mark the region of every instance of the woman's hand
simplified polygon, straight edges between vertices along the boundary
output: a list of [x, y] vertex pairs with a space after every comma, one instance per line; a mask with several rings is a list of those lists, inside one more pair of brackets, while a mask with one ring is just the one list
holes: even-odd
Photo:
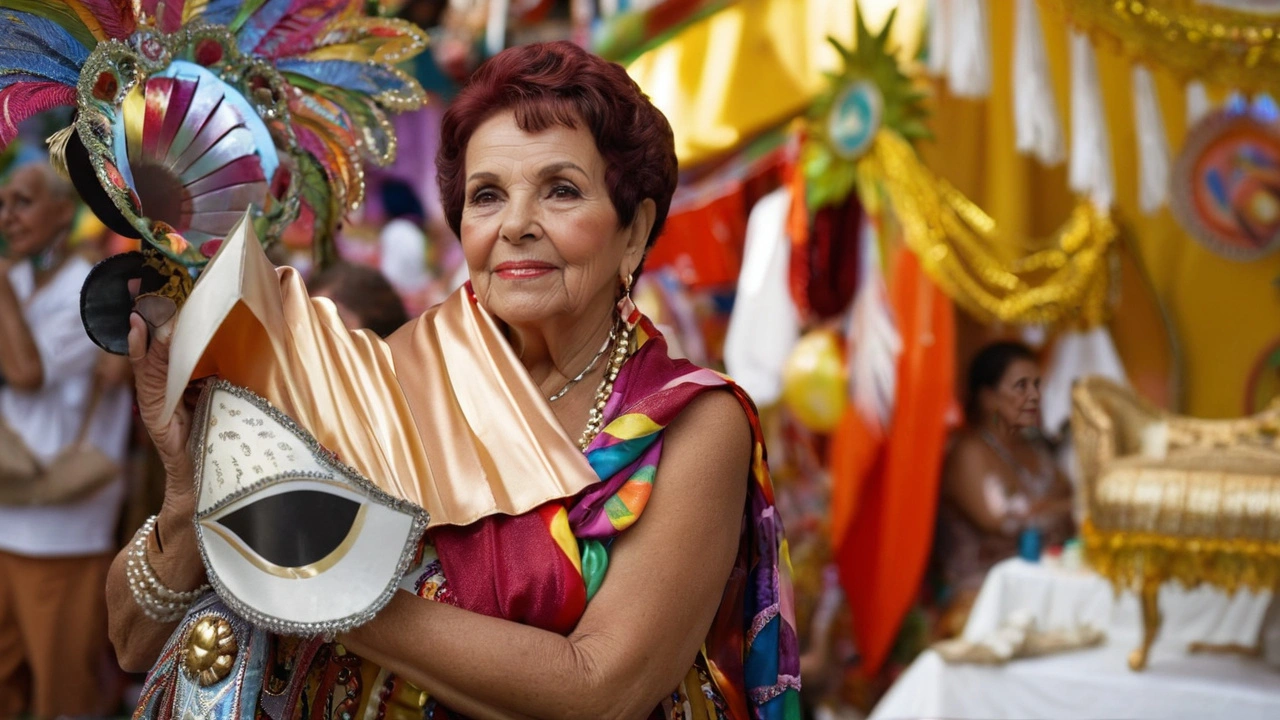
[[171, 415], [165, 416], [163, 411], [167, 381], [170, 342], [177, 313], [171, 313], [164, 323], [154, 328], [136, 312], [130, 316], [129, 357], [135, 381], [136, 400], [141, 418], [157, 450], [166, 473], [164, 499], [157, 523], [155, 543], [159, 552], [151, 560], [157, 575], [173, 590], [184, 591], [200, 585], [204, 578], [194, 532], [195, 499], [191, 461], [187, 446], [191, 431], [192, 412], [181, 403]]
[[[187, 440], [191, 431], [191, 413], [183, 404], [169, 417], [163, 411], [173, 319], [169, 316], [155, 328], [136, 313], [130, 316], [129, 361], [135, 381], [136, 400], [141, 418], [155, 445], [166, 472], [165, 495], [155, 530], [148, 540], [147, 561], [161, 583], [176, 591], [188, 591], [203, 584], [206, 578], [194, 531], [195, 502], [191, 464], [187, 451]], [[121, 667], [130, 672], [145, 672], [152, 666], [177, 622], [158, 622], [147, 617], [135, 599], [126, 577], [125, 567], [132, 548], [128, 544], [116, 557], [108, 574], [106, 586], [109, 636]]]

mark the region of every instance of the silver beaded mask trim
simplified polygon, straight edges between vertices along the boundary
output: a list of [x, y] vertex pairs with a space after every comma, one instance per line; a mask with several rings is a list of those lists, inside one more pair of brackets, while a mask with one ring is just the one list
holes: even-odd
[[191, 450], [194, 458], [197, 501], [196, 532], [211, 584], [229, 607], [256, 625], [277, 633], [304, 636], [342, 633], [368, 621], [390, 600], [402, 575], [408, 570], [428, 521], [428, 512], [416, 505], [389, 495], [324, 449], [307, 431], [255, 393], [222, 380], [212, 381], [204, 390], [196, 414]]

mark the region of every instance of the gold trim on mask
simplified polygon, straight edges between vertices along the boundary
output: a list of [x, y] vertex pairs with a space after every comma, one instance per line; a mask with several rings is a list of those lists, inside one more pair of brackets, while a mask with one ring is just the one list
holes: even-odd
[[266, 560], [246, 546], [236, 535], [210, 518], [199, 520], [202, 525], [222, 538], [247, 561], [262, 571], [275, 576], [287, 579], [304, 579], [314, 577], [329, 570], [341, 560], [350, 550], [363, 527], [367, 515], [368, 505], [363, 503], [359, 509], [350, 529], [341, 544], [322, 559], [304, 566], [292, 567], [279, 566]]

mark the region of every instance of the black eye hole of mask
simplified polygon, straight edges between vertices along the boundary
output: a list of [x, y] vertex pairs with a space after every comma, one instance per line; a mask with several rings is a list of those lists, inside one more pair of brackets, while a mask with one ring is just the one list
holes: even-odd
[[215, 522], [236, 535], [245, 545], [270, 563], [282, 567], [303, 567], [318, 562], [337, 550], [350, 534], [361, 506], [358, 502], [335, 494], [314, 490], [298, 490], [276, 494], [250, 503], [218, 518]]

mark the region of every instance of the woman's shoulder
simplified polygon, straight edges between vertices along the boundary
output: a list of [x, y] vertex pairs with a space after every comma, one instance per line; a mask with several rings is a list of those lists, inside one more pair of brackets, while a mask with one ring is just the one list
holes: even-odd
[[737, 396], [727, 384], [722, 387], [704, 391], [688, 403], [667, 429], [664, 452], [665, 458], [681, 464], [695, 458], [699, 465], [745, 467], [751, 456], [754, 440], [752, 426], [748, 413], [752, 411]]
[[981, 432], [969, 426], [965, 426], [953, 431], [949, 444], [949, 452], [953, 454], [962, 453], [973, 453], [980, 450], [984, 452], [988, 449], [988, 445]]
[[946, 474], [950, 477], [973, 475], [975, 471], [985, 472], [1000, 468], [999, 459], [984, 438], [981, 432], [973, 428], [965, 427], [956, 431], [952, 436], [947, 454]]

